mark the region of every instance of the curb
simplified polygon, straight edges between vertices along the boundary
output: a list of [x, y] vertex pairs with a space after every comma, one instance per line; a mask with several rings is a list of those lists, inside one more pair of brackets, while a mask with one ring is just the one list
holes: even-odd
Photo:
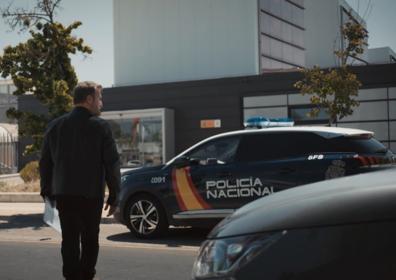
[[0, 202], [13, 202], [28, 203], [35, 202], [42, 203], [43, 199], [42, 198], [38, 192], [27, 192], [23, 193], [17, 192], [1, 192], [0, 195]]
[[[0, 192], [0, 203], [8, 203], [6, 202], [13, 203], [11, 202], [18, 203], [42, 203], [43, 201], [42, 197], [41, 197], [39, 192]], [[107, 193], [104, 198], [106, 202], [107, 197]]]
[[2, 182], [8, 184], [14, 185], [15, 184], [21, 184], [25, 182], [21, 179], [19, 173], [15, 173], [13, 174], [4, 174], [0, 175], [0, 182]]

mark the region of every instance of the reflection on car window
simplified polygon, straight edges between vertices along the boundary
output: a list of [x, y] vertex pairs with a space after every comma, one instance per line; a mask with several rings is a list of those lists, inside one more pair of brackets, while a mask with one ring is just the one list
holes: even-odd
[[193, 158], [199, 159], [205, 161], [211, 158], [215, 158], [220, 163], [229, 163], [234, 161], [239, 142], [239, 137], [228, 137], [226, 138], [218, 139], [202, 145], [186, 156]]
[[341, 152], [353, 152], [362, 154], [369, 153], [386, 153], [387, 149], [384, 145], [374, 138], [370, 137], [338, 137], [330, 140], [336, 151]]

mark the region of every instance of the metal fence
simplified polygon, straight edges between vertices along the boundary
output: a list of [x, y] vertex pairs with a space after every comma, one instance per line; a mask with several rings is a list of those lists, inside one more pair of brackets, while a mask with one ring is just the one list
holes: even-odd
[[9, 135], [3, 136], [0, 135], [0, 174], [8, 174], [15, 173], [17, 172], [18, 164], [18, 141], [17, 137]]

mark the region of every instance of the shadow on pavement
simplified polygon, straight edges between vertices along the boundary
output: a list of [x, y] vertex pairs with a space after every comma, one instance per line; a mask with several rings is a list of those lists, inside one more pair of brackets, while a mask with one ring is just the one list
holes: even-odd
[[123, 242], [134, 243], [157, 244], [162, 245], [166, 245], [169, 247], [192, 246], [200, 246], [203, 241], [205, 240], [207, 235], [210, 231], [210, 229], [194, 228], [170, 228], [169, 232], [164, 236], [160, 238], [156, 239], [139, 239], [135, 237], [129, 232], [108, 236], [107, 239], [111, 241]]
[[0, 230], [5, 229], [14, 229], [29, 228], [33, 228], [33, 230], [39, 230], [44, 227], [48, 227], [43, 221], [43, 214], [17, 214], [19, 215], [4, 216], [0, 216]]

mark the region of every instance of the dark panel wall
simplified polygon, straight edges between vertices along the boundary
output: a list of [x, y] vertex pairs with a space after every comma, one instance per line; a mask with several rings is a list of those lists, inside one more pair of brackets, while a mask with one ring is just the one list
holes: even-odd
[[[242, 119], [242, 103], [243, 97], [248, 96], [268, 95], [290, 93], [298, 93], [292, 85], [302, 77], [301, 72], [284, 72], [280, 73], [269, 73], [259, 76], [254, 76], [183, 82], [111, 88], [105, 88], [103, 94], [104, 106], [103, 111], [126, 110], [157, 108], [169, 108], [175, 111], [175, 152], [178, 153], [195, 143], [209, 136], [223, 132], [235, 130], [243, 128]], [[370, 88], [390, 86], [396, 86], [396, 64], [353, 67], [362, 83], [364, 88]], [[45, 113], [45, 109], [31, 96], [19, 98], [19, 109]], [[200, 129], [200, 121], [204, 119], [221, 119], [223, 127], [214, 129]], [[21, 158], [20, 161], [22, 168], [26, 160]], [[23, 152], [23, 147], [19, 150]]]
[[[104, 91], [104, 111], [153, 108], [166, 107], [174, 110], [175, 114], [175, 146], [176, 154], [200, 140], [212, 135], [227, 131], [235, 130], [243, 128], [242, 119], [242, 97], [250, 95], [257, 95], [281, 93], [292, 89], [292, 85], [296, 80], [298, 73], [280, 73], [259, 77], [255, 76], [251, 77], [233, 78], [165, 84], [128, 87], [109, 88]], [[200, 129], [200, 121], [205, 119], [220, 119], [223, 127], [214, 129]]]

